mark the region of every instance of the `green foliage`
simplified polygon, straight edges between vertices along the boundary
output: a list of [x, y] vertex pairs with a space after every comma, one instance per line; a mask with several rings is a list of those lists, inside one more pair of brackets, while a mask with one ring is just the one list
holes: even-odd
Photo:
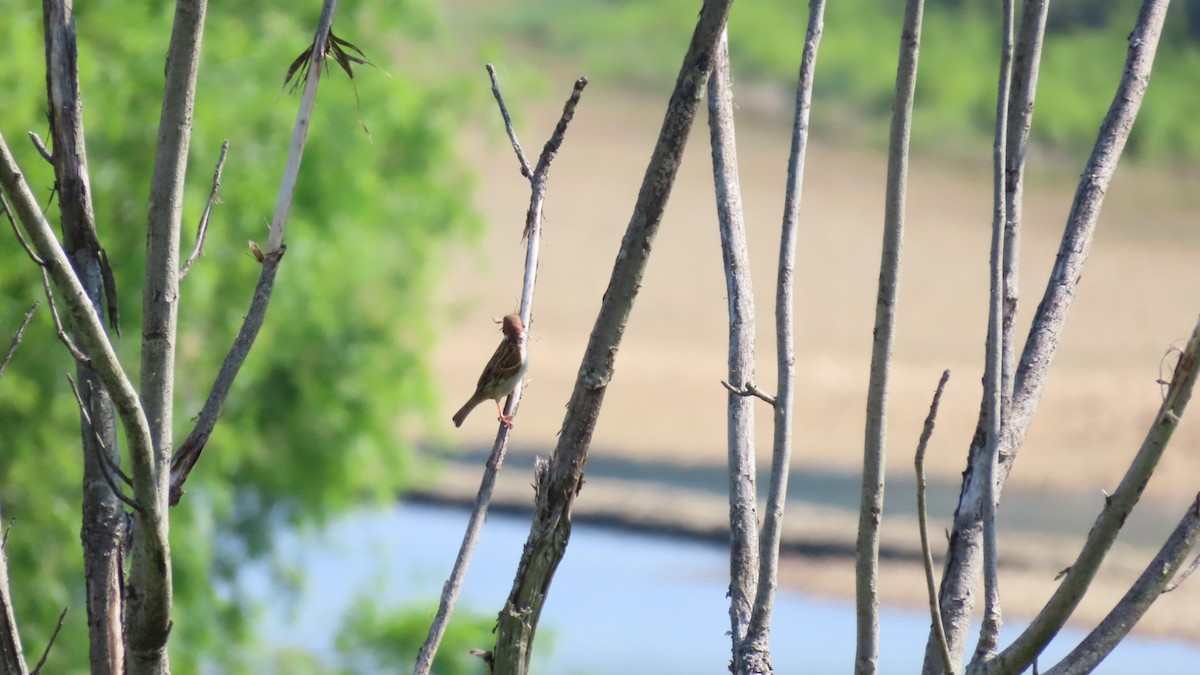
[[[392, 498], [411, 479], [407, 439], [431, 416], [435, 391], [424, 360], [436, 316], [427, 299], [438, 274], [441, 251], [479, 229], [468, 203], [469, 175], [454, 157], [454, 139], [465, 113], [464, 86], [425, 54], [447, 49], [448, 35], [431, 1], [342, 5], [336, 33], [358, 45], [379, 68], [360, 67], [352, 84], [336, 67], [323, 79], [288, 229], [288, 246], [264, 329], [237, 382], [181, 505], [171, 512], [176, 615], [170, 644], [176, 672], [196, 672], [202, 659], [231, 672], [248, 617], [230, 580], [246, 556], [269, 555], [274, 527], [320, 521], [348, 506]], [[265, 241], [298, 101], [281, 90], [286, 67], [310, 43], [320, 5], [275, 2], [210, 4], [205, 35], [184, 217], [184, 249], [210, 191], [212, 171], [223, 139], [231, 141], [219, 202], [213, 213], [205, 254], [182, 284], [175, 437], [185, 437], [249, 304], [260, 266], [246, 253], [247, 240]], [[85, 672], [87, 641], [78, 533], [81, 474], [77, 411], [63, 375], [74, 367], [54, 335], [44, 306], [0, 384], [0, 507], [14, 525], [7, 545], [14, 595], [27, 652], [39, 654], [64, 604], [72, 608], [46, 670], [59, 673]], [[136, 383], [145, 220], [172, 8], [171, 4], [103, 0], [77, 5], [80, 63], [88, 152], [99, 233], [115, 269], [125, 332], [117, 346]], [[30, 3], [0, 0], [0, 38], [9, 57], [0, 73], [0, 127], [39, 197], [48, 197], [53, 174], [22, 137], [27, 129], [46, 134], [41, 15]], [[0, 249], [0, 332], [6, 336], [41, 291], [35, 268], [10, 238]]]
[[[436, 604], [424, 607], [395, 610], [381, 607], [369, 598], [360, 598], [351, 611], [351, 615], [337, 636], [337, 647], [342, 665], [341, 672], [347, 675], [368, 675], [396, 670], [395, 664], [414, 664], [437, 608]], [[458, 608], [448, 626], [434, 661], [432, 672], [436, 675], [480, 675], [488, 671], [481, 657], [470, 655], [469, 650], [490, 647], [494, 642], [493, 629], [496, 617], [474, 613], [465, 608]]]
[[[481, 4], [472, 10], [490, 15], [494, 25], [523, 36], [545, 52], [578, 57], [591, 75], [664, 86], [674, 79], [701, 3], [695, 0], [557, 2], [535, 0]], [[1052, 4], [1033, 131], [1033, 141], [1054, 148], [1077, 151], [1090, 148], [1118, 83], [1139, 1], [1125, 0], [1097, 3], [1087, 0], [1073, 0]], [[999, 52], [999, 4], [982, 0], [941, 0], [926, 7], [914, 124], [914, 143], [927, 148], [954, 150], [963, 139], [987, 142], [993, 131]], [[854, 111], [869, 140], [885, 139], [887, 114], [892, 101], [903, 1], [840, 0], [828, 3], [817, 69], [813, 113], [817, 135], [826, 123], [839, 133], [846, 128], [845, 111]], [[1147, 97], [1128, 149], [1137, 158], [1171, 161], [1200, 157], [1200, 89], [1193, 84], [1200, 60], [1200, 45], [1183, 12], [1200, 13], [1197, 0], [1172, 8]], [[780, 0], [762, 0], [733, 7], [729, 30], [735, 77], [768, 81], [788, 90], [794, 86], [807, 23], [807, 4]]]

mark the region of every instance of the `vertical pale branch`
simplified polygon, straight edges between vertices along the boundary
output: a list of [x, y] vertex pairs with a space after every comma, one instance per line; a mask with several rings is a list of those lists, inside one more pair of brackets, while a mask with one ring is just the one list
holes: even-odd
[[[754, 301], [738, 173], [727, 35], [723, 30], [716, 50], [707, 90], [708, 117], [718, 219], [729, 316], [728, 382], [739, 391], [754, 381]], [[727, 394], [727, 435], [730, 513], [730, 580], [729, 589], [732, 650], [735, 672], [748, 672], [741, 662], [741, 646], [747, 634], [757, 587], [758, 561], [758, 536], [756, 474], [754, 442], [754, 399], [731, 390]]]
[[[172, 414], [178, 291], [179, 229], [195, 90], [206, 1], [177, 1], [173, 29], [166, 62], [163, 102], [149, 201], [142, 334], [141, 394], [153, 444], [153, 491], [137, 493], [135, 498], [152, 514], [160, 537], [166, 542], [169, 523], [167, 497], [169, 460], [172, 450]], [[138, 545], [141, 523], [134, 531], [135, 555], [130, 572], [131, 599], [127, 622], [127, 662], [130, 673], [166, 673], [170, 670], [166, 645], [169, 634], [172, 599], [172, 567], [167, 549], [145, 556], [149, 548]]]
[[1003, 360], [1002, 327], [1004, 304], [1004, 242], [1007, 219], [1006, 170], [1006, 146], [1008, 135], [1008, 116], [1011, 81], [1013, 41], [1013, 0], [1002, 0], [1001, 47], [993, 154], [993, 217], [989, 264], [989, 294], [988, 323], [985, 352], [984, 399], [986, 438], [985, 452], [981, 454], [984, 498], [983, 511], [983, 535], [985, 608], [974, 659], [978, 661], [988, 658], [995, 653], [1002, 624], [999, 589], [996, 513], [998, 495], [996, 477], [1001, 431], [1008, 412], [1004, 405], [1002, 380]]
[[1083, 596], [1125, 521], [1142, 494], [1185, 411], [1193, 390], [1200, 361], [1200, 320], [1198, 320], [1173, 372], [1165, 398], [1138, 452], [1118, 487], [1105, 501], [1105, 506], [1092, 528], [1078, 556], [1047, 603], [1025, 630], [1006, 648], [977, 671], [983, 673], [1019, 673], [1029, 666], [1067, 620]]
[[824, 0], [810, 0], [807, 33], [798, 73], [791, 143], [788, 166], [778, 265], [775, 311], [776, 324], [777, 390], [774, 406], [774, 426], [772, 460], [769, 490], [760, 539], [759, 575], [749, 632], [743, 646], [743, 661], [755, 665], [754, 654], [769, 655], [769, 639], [778, 573], [781, 536], [790, 467], [795, 379], [794, 328], [794, 273], [797, 237], [816, 58], [823, 30]]
[[[998, 484], [1001, 488], [1031, 422], [1035, 410], [1089, 252], [1102, 202], [1146, 91], [1167, 4], [1167, 0], [1145, 0], [1130, 37], [1124, 72], [1076, 191], [1057, 256], [1042, 299], [1036, 311], [1014, 380], [1011, 410], [1002, 430]], [[973, 588], [980, 576], [984, 480], [968, 469], [961, 492], [944, 567], [940, 601], [952, 654], [961, 655], [966, 645], [966, 637], [974, 605]], [[973, 466], [986, 445], [981, 420], [969, 452], [969, 463]], [[924, 674], [941, 672], [932, 639], [927, 647]], [[1039, 21], [1023, 21], [1022, 32], [1028, 26], [1040, 31]]]
[[907, 0], [901, 32], [895, 94], [890, 132], [884, 227], [867, 401], [860, 515], [856, 552], [856, 603], [857, 631], [855, 672], [864, 675], [875, 673], [878, 665], [878, 594], [877, 590], [880, 525], [883, 508], [887, 398], [903, 232], [909, 144], [924, 0]]
[[[99, 313], [107, 300], [110, 320], [117, 315], [116, 299], [106, 258], [97, 237], [88, 170], [78, 75], [76, 32], [72, 1], [68, 0], [43, 0], [46, 62], [46, 77], [53, 153], [52, 160], [59, 195], [63, 244], [75, 273], [95, 311]], [[84, 387], [90, 407], [90, 421], [80, 418], [83, 464], [81, 525], [91, 666], [94, 672], [121, 673], [124, 668], [123, 653], [121, 568], [126, 524], [122, 506], [103, 478], [99, 444], [107, 448], [113, 462], [120, 462], [111, 396], [91, 367], [82, 363], [76, 363], [77, 377]], [[156, 537], [166, 544], [165, 532]], [[119, 331], [114, 319], [109, 327]], [[77, 319], [74, 330], [81, 330]]]
[[1088, 636], [1059, 663], [1047, 671], [1045, 675], [1084, 675], [1091, 672], [1128, 634], [1158, 597], [1165, 592], [1200, 537], [1200, 495], [1197, 495], [1172, 533], [1143, 573], [1113, 609]]
[[[511, 120], [501, 95], [494, 68], [488, 63], [487, 68], [493, 83], [493, 90], [520, 163], [522, 174], [530, 179], [531, 198], [524, 230], [527, 248], [520, 313], [524, 325], [530, 327], [533, 295], [539, 259], [542, 213], [546, 195], [549, 166], [561, 146], [587, 81], [582, 77], [577, 80], [556, 127], [544, 148], [535, 170], [530, 170], [511, 125]], [[447, 626], [480, 535], [498, 474], [503, 463], [512, 429], [511, 425], [500, 424], [492, 451], [489, 456], [465, 533], [449, 577], [443, 588], [437, 612], [419, 652], [413, 671], [413, 675], [424, 675], [430, 672], [437, 651]], [[519, 383], [507, 403], [506, 415], [514, 415], [521, 399], [523, 383]]]
[[1012, 82], [1007, 117], [1008, 132], [1005, 151], [1006, 166], [1004, 251], [1003, 260], [1004, 303], [1001, 339], [1002, 346], [1001, 383], [1002, 408], [1007, 412], [1011, 407], [1016, 356], [1014, 331], [1019, 295], [1019, 259], [1025, 161], [1033, 115], [1037, 83], [1049, 0], [1025, 0], [1013, 60]]
[[313, 111], [319, 82], [326, 54], [328, 39], [336, 12], [337, 0], [325, 0], [310, 52], [310, 62], [292, 136], [287, 159], [268, 236], [268, 245], [261, 258], [262, 270], [242, 325], [219, 371], [194, 428], [172, 458], [169, 485], [169, 504], [177, 505], [184, 492], [183, 486], [199, 458], [220, 416], [223, 406], [235, 379], [262, 327], [270, 301], [278, 268], [285, 252], [284, 235]]
[[536, 496], [533, 520], [509, 597], [498, 618], [494, 673], [527, 673], [535, 632], [554, 573], [565, 552], [571, 529], [571, 507], [582, 485], [587, 452], [609, 380], [613, 374], [617, 350], [635, 299], [696, 112], [702, 89], [711, 69], [716, 44], [727, 17], [732, 0], [706, 0], [665, 114], [662, 129], [647, 170], [577, 377], [553, 457], [536, 472]]
[[173, 448], [172, 413], [179, 288], [180, 223], [194, 105], [194, 98], [207, 0], [181, 0], [176, 3], [174, 22], [166, 62], [164, 91], [149, 199], [142, 325], [141, 394], [153, 437], [159, 489], [154, 499], [166, 507], [169, 473], [166, 469]]

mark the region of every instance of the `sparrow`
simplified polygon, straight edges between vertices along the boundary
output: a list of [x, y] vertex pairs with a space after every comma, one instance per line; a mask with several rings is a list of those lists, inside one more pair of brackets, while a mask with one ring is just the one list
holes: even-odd
[[526, 333], [520, 316], [516, 313], [505, 316], [502, 322], [502, 330], [504, 338], [483, 370], [474, 393], [470, 398], [452, 418], [455, 426], [460, 427], [466, 418], [477, 405], [488, 399], [495, 400], [499, 414], [498, 421], [507, 426], [512, 427], [512, 417], [504, 414], [499, 402], [511, 393], [524, 375], [528, 365], [528, 356], [526, 346]]

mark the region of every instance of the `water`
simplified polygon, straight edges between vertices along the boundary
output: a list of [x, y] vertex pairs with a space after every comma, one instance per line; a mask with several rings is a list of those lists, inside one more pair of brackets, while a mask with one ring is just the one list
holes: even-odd
[[[533, 672], [554, 674], [725, 673], [729, 658], [727, 584], [728, 554], [723, 548], [703, 543], [620, 532], [576, 523], [566, 557], [556, 575], [540, 626], [552, 633], [552, 649], [540, 641], [534, 644]], [[292, 613], [274, 606], [261, 620], [260, 636], [267, 643], [305, 648], [319, 655], [332, 655], [332, 633], [354, 598], [366, 593], [384, 603], [406, 604], [437, 599], [455, 557], [467, 517], [467, 511], [403, 503], [387, 512], [359, 512], [333, 523], [322, 533], [284, 537], [283, 554], [299, 561], [311, 578]], [[819, 599], [782, 589], [777, 596], [772, 645], [777, 673], [851, 673], [856, 628], [852, 603]], [[529, 526], [528, 518], [494, 514], [486, 524], [458, 604], [488, 615], [497, 612], [506, 599]], [[1095, 672], [1111, 675], [1146, 671], [1151, 664], [1156, 675], [1196, 673], [1200, 647], [1176, 640], [1127, 639]], [[881, 613], [880, 674], [918, 672], [930, 621], [925, 613], [885, 609]], [[1084, 634], [1080, 631], [1064, 631], [1039, 661], [1045, 670], [1068, 652]], [[245, 587], [266, 589], [268, 569], [253, 566], [244, 573]], [[1023, 626], [1007, 625], [1001, 644], [1009, 642]], [[398, 664], [397, 672], [407, 672], [412, 664]]]

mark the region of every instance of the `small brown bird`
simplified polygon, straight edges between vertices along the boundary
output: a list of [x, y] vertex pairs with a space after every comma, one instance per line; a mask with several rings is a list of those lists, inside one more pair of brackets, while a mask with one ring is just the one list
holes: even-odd
[[526, 334], [519, 314], [511, 314], [504, 317], [502, 328], [504, 339], [498, 347], [481, 374], [474, 394], [452, 418], [456, 427], [460, 427], [466, 418], [475, 407], [488, 399], [495, 400], [499, 414], [499, 421], [507, 426], [512, 426], [511, 416], [504, 415], [499, 401], [510, 394], [524, 375], [528, 365], [528, 357], [526, 347]]

